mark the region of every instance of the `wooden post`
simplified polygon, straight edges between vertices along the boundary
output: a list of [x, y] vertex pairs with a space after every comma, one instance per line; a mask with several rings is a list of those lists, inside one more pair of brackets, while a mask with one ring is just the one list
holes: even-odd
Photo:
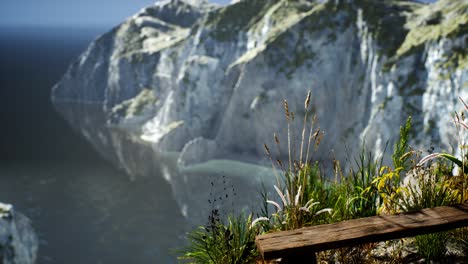
[[317, 261], [316, 256], [314, 252], [310, 252], [307, 254], [297, 254], [282, 258], [281, 263], [282, 264], [317, 264]]

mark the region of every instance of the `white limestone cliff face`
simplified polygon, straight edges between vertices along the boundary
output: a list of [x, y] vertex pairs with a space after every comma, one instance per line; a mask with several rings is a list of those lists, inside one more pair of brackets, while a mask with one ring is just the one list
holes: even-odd
[[211, 187], [210, 180], [225, 175], [238, 193], [236, 200], [239, 207], [252, 204], [259, 200], [256, 190], [263, 180], [268, 186], [275, 181], [264, 154], [263, 143], [274, 145], [272, 133], [277, 132], [283, 142], [282, 149], [286, 149], [286, 124], [281, 103], [285, 98], [296, 115], [295, 135], [300, 135], [304, 113], [303, 104], [307, 91], [311, 89], [313, 109], [325, 136], [314, 158], [330, 163], [332, 157], [345, 161], [347, 149], [359, 151], [363, 144], [378, 155], [383, 153], [386, 143], [392, 146], [404, 121], [410, 114], [414, 120], [413, 146], [423, 150], [432, 145], [437, 149], [449, 150], [457, 144], [454, 127], [451, 123], [451, 113], [462, 109], [457, 97], [468, 98], [466, 58], [468, 5], [462, 1], [443, 0], [431, 5], [402, 1], [339, 0], [335, 1], [243, 0], [224, 7], [217, 7], [202, 1], [165, 0], [145, 9], [94, 41], [70, 68], [59, 83], [53, 88], [52, 99], [57, 109], [74, 128], [84, 135], [103, 156], [136, 178], [140, 175], [162, 174], [170, 184], [184, 214], [195, 219], [205, 214], [210, 193], [212, 188], [223, 190], [223, 186]]
[[38, 243], [37, 237], [28, 218], [20, 213], [15, 211], [12, 206], [8, 204], [0, 203], [0, 263], [7, 264], [30, 264], [35, 263], [37, 257]]

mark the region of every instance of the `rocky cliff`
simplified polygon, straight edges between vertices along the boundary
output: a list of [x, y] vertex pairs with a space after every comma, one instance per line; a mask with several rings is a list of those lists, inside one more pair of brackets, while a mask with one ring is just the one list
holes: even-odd
[[[70, 68], [60, 82], [53, 88], [52, 99], [57, 109], [73, 127], [86, 137], [101, 154], [136, 178], [140, 175], [162, 174], [171, 185], [184, 215], [194, 217], [204, 214], [198, 209], [206, 206], [211, 191], [210, 178], [225, 175], [236, 190], [243, 193], [237, 198], [243, 206], [259, 199], [254, 189], [263, 181], [272, 182], [271, 171], [265, 165], [263, 142], [272, 144], [273, 131], [285, 139], [285, 121], [281, 105], [282, 99], [287, 99], [298, 120], [302, 120], [305, 113], [302, 106], [308, 90], [312, 91], [312, 101], [318, 122], [325, 135], [315, 158], [329, 161], [332, 156], [342, 160], [346, 159], [346, 149], [359, 150], [365, 144], [378, 155], [383, 153], [386, 142], [393, 143], [401, 126], [410, 114], [413, 118], [413, 147], [424, 149], [430, 146], [450, 151], [457, 146], [456, 132], [451, 120], [452, 113], [462, 109], [457, 97], [468, 98], [467, 40], [468, 2], [460, 0], [440, 0], [433, 4], [423, 4], [412, 1], [342, 0], [243, 0], [224, 7], [214, 6], [202, 1], [162, 0], [131, 17], [108, 33], [96, 39]], [[302, 124], [295, 124], [297, 136]]]
[[11, 205], [0, 203], [0, 263], [5, 264], [26, 264], [35, 263], [37, 255], [38, 245], [38, 239], [32, 227], [29, 219], [20, 213], [15, 211]]

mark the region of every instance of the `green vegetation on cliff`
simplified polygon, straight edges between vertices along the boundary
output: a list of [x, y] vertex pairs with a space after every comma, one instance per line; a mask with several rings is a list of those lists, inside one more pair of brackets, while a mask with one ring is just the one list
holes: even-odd
[[431, 41], [436, 41], [442, 38], [452, 38], [464, 35], [468, 33], [468, 2], [464, 1], [441, 0], [433, 4], [424, 6], [414, 12], [414, 18], [409, 21], [406, 25], [409, 30], [404, 42], [397, 51], [397, 55], [401, 56], [411, 51], [411, 50]]
[[123, 116], [127, 118], [137, 116], [142, 114], [147, 106], [155, 105], [159, 101], [154, 95], [152, 89], [143, 89], [140, 93], [133, 98], [126, 100], [119, 104], [113, 107], [112, 112], [119, 115], [119, 116]]
[[212, 30], [210, 33], [213, 38], [219, 41], [224, 42], [230, 41], [234, 39], [238, 32], [247, 30], [252, 25], [260, 20], [266, 9], [273, 0], [250, 0], [248, 1], [242, 1], [216, 10], [209, 13], [207, 20], [207, 25], [212, 25]]

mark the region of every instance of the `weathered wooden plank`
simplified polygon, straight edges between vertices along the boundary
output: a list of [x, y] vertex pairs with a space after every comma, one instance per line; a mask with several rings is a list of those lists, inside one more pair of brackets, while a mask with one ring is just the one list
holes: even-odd
[[430, 209], [424, 209], [416, 212], [401, 214], [376, 216], [346, 221], [330, 224], [314, 226], [288, 231], [283, 231], [257, 236], [256, 241], [257, 247], [259, 251], [264, 259], [272, 259], [290, 256], [299, 255], [344, 247], [357, 245], [425, 234], [449, 230], [461, 227], [468, 226], [468, 203], [458, 205], [438, 207]]

